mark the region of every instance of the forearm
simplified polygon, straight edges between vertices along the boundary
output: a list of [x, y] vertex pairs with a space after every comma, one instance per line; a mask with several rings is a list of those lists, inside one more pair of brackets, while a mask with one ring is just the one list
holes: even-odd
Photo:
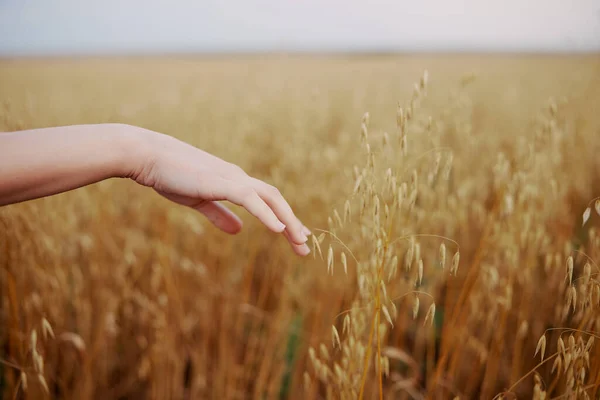
[[110, 178], [128, 176], [135, 171], [140, 149], [136, 149], [137, 140], [135, 130], [123, 125], [113, 124], [79, 125], [63, 127], [48, 128], [6, 133], [0, 133], [0, 206], [60, 193]]

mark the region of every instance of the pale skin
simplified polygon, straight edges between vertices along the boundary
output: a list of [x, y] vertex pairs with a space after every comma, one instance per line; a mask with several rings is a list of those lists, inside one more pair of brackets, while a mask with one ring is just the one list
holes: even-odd
[[227, 201], [243, 207], [262, 222], [269, 230], [285, 235], [296, 255], [306, 256], [310, 251], [306, 243], [310, 232], [295, 215], [288, 203], [276, 188], [247, 174], [237, 166], [167, 135], [134, 126], [122, 124], [98, 124], [46, 128], [4, 133], [0, 133], [0, 206], [16, 203], [61, 193], [111, 178], [129, 178], [141, 185], [153, 188], [157, 193], [174, 202], [199, 211], [218, 228], [229, 234], [236, 234], [242, 229], [242, 221], [221, 202]]

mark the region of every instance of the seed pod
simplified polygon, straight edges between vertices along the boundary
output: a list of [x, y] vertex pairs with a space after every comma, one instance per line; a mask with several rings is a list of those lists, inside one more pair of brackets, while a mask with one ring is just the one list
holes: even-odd
[[395, 276], [397, 272], [398, 262], [398, 258], [395, 254], [393, 258], [392, 257], [391, 265], [389, 269], [388, 276], [388, 281], [389, 283], [394, 276], [395, 278]]
[[594, 343], [594, 336], [589, 336], [588, 340], [585, 346], [585, 351], [588, 352], [592, 347]]
[[571, 256], [569, 256], [567, 260], [567, 273], [566, 278], [568, 281], [570, 286], [571, 284], [572, 286], [573, 267], [573, 257]]
[[334, 257], [333, 253], [333, 249], [331, 245], [330, 245], [328, 250], [327, 261], [327, 270], [328, 274], [331, 270], [331, 274], [333, 275]]
[[562, 358], [560, 355], [556, 357], [554, 362], [552, 366], [551, 373], [554, 373], [555, 369], [557, 372], [558, 376], [560, 376], [561, 369], [562, 365]]
[[365, 142], [368, 140], [368, 129], [366, 124], [362, 123], [361, 126], [361, 140]]
[[30, 342], [31, 350], [34, 352], [37, 346], [37, 332], [34, 330], [32, 330], [30, 337]]
[[416, 319], [418, 315], [420, 304], [419, 297], [417, 296], [416, 295], [413, 304], [413, 319]]
[[440, 246], [439, 253], [440, 262], [440, 266], [443, 270], [445, 268], [446, 256], [446, 250], [445, 243], [442, 242]]
[[432, 303], [429, 308], [425, 317], [424, 325], [429, 321], [431, 321], [431, 325], [433, 325], [434, 321], [435, 313], [436, 308], [435, 303]]
[[46, 338], [49, 336], [52, 338], [56, 337], [55, 336], [52, 328], [50, 324], [46, 319], [47, 318], [42, 318], [42, 330], [44, 339], [48, 339]]
[[543, 361], [546, 347], [546, 339], [545, 335], [542, 335], [539, 340], [537, 344], [534, 356], [538, 354], [539, 351], [541, 354], [541, 361]]
[[387, 308], [385, 305], [382, 305], [381, 309], [382, 309], [384, 315], [389, 324], [393, 327], [393, 323], [391, 317]]
[[310, 389], [311, 385], [311, 379], [309, 374], [307, 373], [309, 372], [304, 372], [303, 376], [304, 378], [304, 388], [307, 392]]
[[397, 318], [397, 308], [394, 302], [392, 301], [390, 301], [390, 303], [392, 311], [392, 316], [394, 320]]
[[451, 268], [450, 273], [456, 275], [458, 270], [460, 258], [460, 254], [458, 250], [454, 255], [453, 257], [452, 264]]
[[334, 219], [336, 223], [337, 223], [339, 227], [343, 227], [343, 223], [337, 210], [338, 209], [334, 209], [333, 215], [334, 213]]
[[21, 385], [24, 391], [26, 392], [28, 388], [27, 374], [23, 371], [22, 370], [20, 374], [21, 378]]
[[382, 294], [384, 299], [387, 299], [387, 293], [385, 285], [383, 280], [380, 281], [380, 286]]
[[332, 325], [332, 336], [333, 348], [335, 349], [337, 343], [338, 348], [341, 348], [341, 343], [339, 335], [337, 330], [335, 326]]
[[583, 222], [582, 221], [582, 226], [584, 226], [589, 219], [591, 215], [591, 208], [589, 207], [587, 207], [584, 212], [582, 216]]
[[50, 394], [50, 392], [46, 381], [43, 375], [42, 374], [38, 374], [37, 377], [39, 382], [46, 393], [46, 394]]
[[349, 200], [346, 200], [344, 207], [344, 222], [346, 222], [350, 221], [351, 217], [351, 206]]
[[[346, 314], [343, 321], [343, 333], [350, 332], [350, 326], [351, 322], [349, 314]], [[336, 329], [336, 334], [339, 341], [339, 335], [337, 335], [337, 331]], [[335, 330], [335, 327], [334, 328]]]

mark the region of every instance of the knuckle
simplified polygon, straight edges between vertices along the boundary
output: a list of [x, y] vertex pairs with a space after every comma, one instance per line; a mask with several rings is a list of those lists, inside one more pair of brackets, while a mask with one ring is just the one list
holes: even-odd
[[245, 171], [239, 166], [235, 164], [230, 163], [230, 168], [231, 172], [235, 175], [247, 175]]
[[243, 186], [239, 188], [239, 195], [241, 200], [245, 202], [250, 200], [254, 198], [255, 194], [255, 192], [251, 187], [247, 186]]
[[270, 195], [276, 197], [280, 197], [282, 196], [280, 190], [276, 187], [271, 185], [267, 185], [267, 189]]

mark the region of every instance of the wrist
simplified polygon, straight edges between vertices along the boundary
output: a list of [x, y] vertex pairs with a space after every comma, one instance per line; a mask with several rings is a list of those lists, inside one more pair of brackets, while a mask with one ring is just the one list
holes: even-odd
[[112, 128], [110, 130], [114, 136], [114, 142], [116, 146], [113, 172], [116, 177], [136, 179], [153, 164], [154, 155], [152, 149], [152, 145], [154, 132], [133, 125], [121, 124], [111, 124]]

